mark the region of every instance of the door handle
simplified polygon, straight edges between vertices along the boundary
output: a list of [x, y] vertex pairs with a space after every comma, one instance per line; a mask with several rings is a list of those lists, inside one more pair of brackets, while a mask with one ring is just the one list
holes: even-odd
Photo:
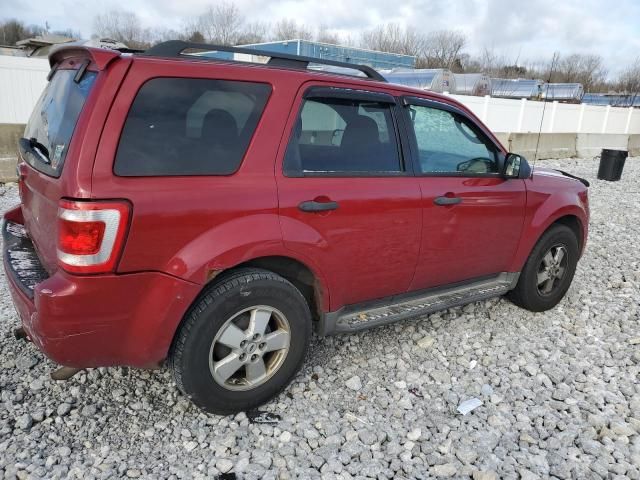
[[308, 212], [321, 212], [335, 210], [339, 207], [338, 203], [334, 201], [320, 202], [314, 200], [312, 201], [304, 201], [299, 204], [298, 207], [301, 211]]
[[437, 205], [441, 206], [454, 205], [460, 203], [462, 200], [462, 198], [458, 197], [439, 196], [434, 199], [434, 203]]

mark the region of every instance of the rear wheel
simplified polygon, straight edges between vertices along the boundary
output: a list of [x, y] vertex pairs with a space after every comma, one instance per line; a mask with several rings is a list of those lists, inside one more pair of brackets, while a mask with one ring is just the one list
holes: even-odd
[[187, 315], [175, 338], [170, 357], [172, 367], [178, 387], [199, 407], [211, 413], [226, 414], [252, 409], [272, 399], [285, 387], [302, 365], [311, 333], [311, 318], [307, 302], [297, 288], [285, 279], [269, 271], [256, 269], [242, 269], [208, 287]]
[[532, 251], [522, 271], [515, 289], [510, 292], [508, 296], [515, 304], [532, 311], [538, 312], [550, 309], [557, 305], [566, 293], [572, 281], [575, 271], [579, 254], [579, 245], [575, 234], [570, 228], [564, 225], [554, 225], [544, 233]]

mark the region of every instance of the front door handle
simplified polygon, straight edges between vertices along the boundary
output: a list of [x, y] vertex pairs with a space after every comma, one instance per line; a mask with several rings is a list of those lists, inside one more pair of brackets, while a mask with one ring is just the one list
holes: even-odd
[[437, 205], [441, 206], [454, 205], [460, 203], [462, 200], [462, 198], [458, 197], [439, 196], [434, 199], [434, 203]]
[[314, 200], [310, 201], [304, 201], [299, 204], [298, 207], [301, 211], [308, 212], [321, 212], [335, 210], [339, 207], [338, 203], [334, 201], [319, 202]]

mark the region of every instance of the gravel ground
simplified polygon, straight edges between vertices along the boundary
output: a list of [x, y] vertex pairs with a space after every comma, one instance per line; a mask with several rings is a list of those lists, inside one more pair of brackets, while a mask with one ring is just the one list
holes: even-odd
[[[0, 279], [0, 401], [0, 471], [8, 478], [214, 478], [221, 473], [235, 472], [239, 478], [411, 478], [450, 477], [482, 479], [503, 478], [640, 478], [640, 212], [640, 158], [628, 160], [622, 182], [610, 183], [595, 180], [596, 160], [540, 161], [540, 165], [557, 166], [591, 180], [592, 223], [588, 247], [567, 297], [552, 311], [536, 315], [519, 309], [501, 298], [431, 315], [422, 319], [358, 334], [314, 341], [305, 367], [285, 393], [263, 409], [282, 416], [276, 425], [253, 424], [244, 413], [231, 417], [205, 415], [180, 395], [168, 371], [137, 371], [123, 368], [97, 369], [80, 373], [67, 382], [53, 383], [48, 375], [54, 366], [30, 344], [13, 340], [12, 331], [18, 322], [2, 275]], [[464, 417], [454, 412], [460, 402], [473, 397], [481, 399], [484, 404]], [[17, 200], [15, 186], [0, 187], [0, 208], [6, 209]]]

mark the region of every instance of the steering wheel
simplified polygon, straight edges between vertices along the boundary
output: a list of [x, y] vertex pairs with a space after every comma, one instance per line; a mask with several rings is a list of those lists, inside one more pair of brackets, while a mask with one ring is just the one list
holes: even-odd
[[456, 168], [458, 172], [488, 173], [491, 171], [490, 167], [493, 162], [489, 159], [481, 157], [478, 157], [459, 163]]

